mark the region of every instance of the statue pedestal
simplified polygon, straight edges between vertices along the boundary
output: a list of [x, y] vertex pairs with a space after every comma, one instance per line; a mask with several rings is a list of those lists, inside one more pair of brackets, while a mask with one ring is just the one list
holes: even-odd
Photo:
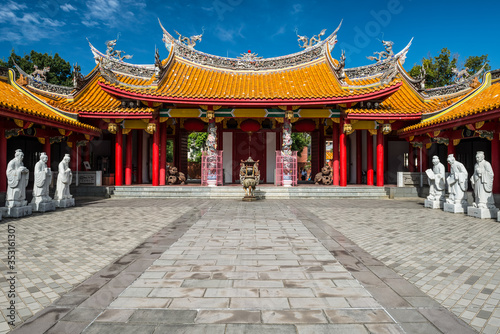
[[28, 206], [14, 207], [10, 208], [6, 207], [0, 208], [0, 215], [2, 215], [5, 217], [15, 218], [19, 218], [33, 214], [32, 213], [32, 209], [31, 205], [26, 205]]
[[458, 213], [465, 213], [467, 210], [467, 205], [465, 204], [458, 204], [444, 203], [443, 209], [445, 212]]
[[467, 215], [470, 216], [477, 218], [483, 219], [490, 218], [497, 218], [498, 209], [478, 208], [471, 206], [469, 206], [467, 210]]
[[283, 186], [286, 187], [291, 187], [292, 183], [292, 180], [283, 180]]
[[254, 196], [244, 196], [242, 200], [245, 201], [252, 202], [250, 201], [255, 201], [258, 199]]
[[217, 180], [207, 180], [208, 187], [216, 187], [217, 185]]
[[444, 204], [444, 201], [436, 200], [430, 200], [426, 199], [424, 203], [424, 207], [432, 209], [439, 209], [443, 208]]
[[32, 211], [37, 212], [41, 212], [54, 211], [56, 208], [56, 204], [52, 201], [50, 202], [32, 203], [31, 202], [32, 210]]
[[54, 202], [56, 207], [61, 208], [63, 208], [75, 206], [75, 202], [74, 198], [70, 198], [72, 199], [54, 200], [52, 201]]

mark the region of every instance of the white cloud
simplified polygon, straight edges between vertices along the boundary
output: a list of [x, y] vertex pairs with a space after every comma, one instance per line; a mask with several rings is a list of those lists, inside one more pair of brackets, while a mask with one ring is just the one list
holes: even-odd
[[273, 38], [277, 36], [282, 35], [286, 32], [286, 25], [282, 25], [273, 35], [270, 36]]
[[220, 26], [217, 26], [215, 32], [216, 36], [222, 41], [227, 41], [234, 42], [234, 38], [237, 36], [241, 38], [245, 38], [245, 37], [242, 33], [243, 28], [244, 30], [244, 26], [243, 24], [237, 29], [227, 29]]
[[65, 22], [53, 19], [43, 16], [44, 12], [36, 11], [29, 12], [27, 5], [22, 4], [18, 4], [12, 1], [10, 1], [5, 4], [0, 12], [0, 23], [9, 23], [0, 29], [0, 41], [9, 41], [15, 43], [22, 43], [38, 41], [47, 38], [52, 38], [60, 33], [57, 28], [64, 26]]
[[303, 11], [302, 6], [301, 4], [295, 4], [292, 6], [292, 10], [291, 14], [294, 15], [299, 13]]
[[71, 5], [72, 4], [67, 3], [65, 4], [60, 6], [61, 9], [66, 12], [75, 11], [76, 11], [76, 8]]
[[107, 26], [114, 27], [126, 24], [130, 24], [136, 21], [135, 14], [139, 11], [146, 9], [146, 4], [144, 0], [124, 0], [120, 1], [114, 0], [91, 0], [86, 3], [86, 11], [83, 16], [82, 23], [88, 27], [95, 26], [103, 24]]

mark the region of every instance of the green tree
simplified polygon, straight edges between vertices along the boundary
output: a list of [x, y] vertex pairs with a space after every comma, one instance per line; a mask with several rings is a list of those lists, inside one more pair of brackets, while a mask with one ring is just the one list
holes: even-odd
[[311, 141], [311, 137], [308, 133], [296, 132], [292, 132], [292, 148], [291, 146], [292, 151], [297, 151], [298, 156], [302, 156], [301, 155], [303, 148], [309, 145]]
[[208, 133], [206, 132], [192, 132], [188, 137], [188, 147], [190, 150], [190, 154], [189, 161], [192, 162], [201, 162], [201, 156], [202, 152], [206, 147], [206, 141], [208, 137]]
[[46, 74], [47, 82], [58, 85], [69, 86], [73, 86], [72, 77], [72, 67], [69, 62], [66, 61], [62, 58], [57, 53], [53, 56], [46, 53], [42, 54], [32, 50], [30, 54], [26, 54], [22, 57], [15, 53], [13, 48], [7, 61], [4, 59], [0, 60], [0, 66], [14, 68], [14, 62], [24, 71], [30, 75], [34, 70], [34, 65], [38, 66], [38, 69], [42, 69], [45, 67], [50, 67], [50, 71]]
[[[431, 88], [440, 87], [453, 84], [454, 74], [452, 69], [457, 68], [458, 55], [451, 56], [451, 52], [447, 48], [443, 48], [438, 56], [434, 57], [430, 56], [422, 59], [422, 65], [416, 65], [410, 70], [409, 74], [415, 78], [420, 76], [422, 66], [424, 66], [426, 73], [425, 84], [426, 88]], [[486, 63], [485, 71], [490, 69], [488, 57], [486, 54], [481, 56], [471, 56], [466, 59], [464, 66], [468, 68], [468, 71], [471, 75], [475, 73]]]

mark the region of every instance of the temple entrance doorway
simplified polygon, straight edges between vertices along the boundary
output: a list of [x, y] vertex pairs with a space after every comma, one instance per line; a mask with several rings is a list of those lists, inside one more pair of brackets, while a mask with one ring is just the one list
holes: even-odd
[[239, 183], [240, 161], [245, 160], [250, 156], [255, 161], [259, 160], [260, 179], [260, 183], [265, 183], [267, 174], [266, 167], [267, 163], [266, 158], [266, 132], [244, 133], [246, 132], [235, 131], [233, 134], [233, 162], [232, 166], [233, 172], [233, 183]]

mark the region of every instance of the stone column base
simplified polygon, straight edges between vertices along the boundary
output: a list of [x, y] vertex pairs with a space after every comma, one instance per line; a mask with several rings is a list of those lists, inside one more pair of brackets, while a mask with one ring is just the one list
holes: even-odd
[[467, 215], [470, 216], [477, 218], [483, 219], [490, 218], [497, 218], [498, 209], [478, 208], [471, 206], [469, 206], [467, 210]]
[[445, 212], [458, 213], [465, 213], [467, 210], [467, 205], [465, 204], [458, 204], [444, 203], [443, 209]]
[[56, 204], [52, 201], [50, 202], [32, 203], [31, 202], [32, 210], [35, 212], [43, 212], [54, 211], [56, 208]]
[[432, 209], [439, 209], [443, 208], [444, 204], [444, 201], [436, 200], [430, 200], [426, 199], [424, 203], [424, 207]]
[[32, 214], [32, 209], [31, 205], [26, 205], [28, 206], [14, 207], [11, 208], [7, 207], [0, 208], [0, 213], [4, 216], [2, 217], [18, 218], [30, 215]]
[[56, 207], [61, 208], [63, 208], [75, 206], [75, 202], [74, 198], [70, 198], [72, 199], [54, 200], [52, 201], [54, 202]]

